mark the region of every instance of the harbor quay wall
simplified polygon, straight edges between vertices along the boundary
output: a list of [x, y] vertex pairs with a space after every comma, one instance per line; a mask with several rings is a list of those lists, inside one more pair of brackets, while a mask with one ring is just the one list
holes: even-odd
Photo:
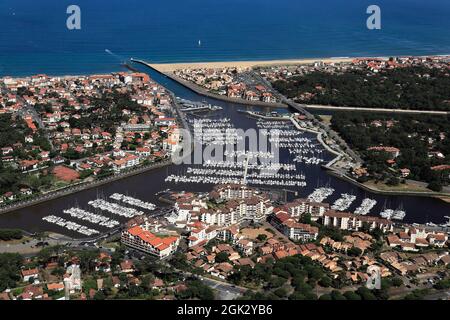
[[272, 116], [267, 116], [256, 113], [249, 111], [242, 110], [238, 110], [238, 111], [247, 115], [254, 118], [258, 118], [266, 120], [281, 121], [291, 121], [290, 118], [291, 117], [287, 117], [279, 116], [280, 117]]
[[335, 162], [341, 157], [345, 155], [333, 149], [324, 142], [322, 138], [322, 132], [317, 131], [306, 128], [301, 127], [296, 120], [292, 117], [290, 119], [291, 121], [298, 130], [305, 131], [316, 134], [317, 136], [318, 141], [323, 145], [326, 150], [335, 155], [337, 156], [331, 160], [326, 166], [330, 166]]
[[59, 198], [67, 195], [76, 193], [85, 190], [93, 188], [118, 180], [152, 170], [164, 167], [172, 164], [171, 159], [144, 166], [142, 166], [119, 173], [113, 175], [105, 178], [90, 182], [84, 182], [78, 183], [43, 194], [30, 199], [11, 204], [0, 208], [0, 214], [2, 214], [13, 211], [30, 206], [45, 202]]
[[329, 174], [353, 184], [367, 191], [377, 194], [399, 196], [410, 196], [433, 197], [445, 197], [450, 195], [447, 193], [430, 192], [410, 191], [396, 191], [380, 190], [372, 188], [361, 183], [350, 177], [344, 173], [332, 167], [334, 163], [340, 160], [344, 155], [335, 150], [331, 149], [322, 139], [322, 133], [320, 132], [305, 128], [303, 128], [294, 120], [296, 119], [291, 118], [292, 122], [297, 129], [317, 134], [317, 138], [320, 143], [332, 154], [337, 155], [333, 159], [326, 164], [321, 166], [330, 173]]
[[247, 105], [264, 107], [273, 108], [288, 108], [287, 104], [279, 103], [272, 103], [260, 101], [250, 101], [238, 98], [232, 98], [225, 96], [217, 94], [212, 93], [205, 89], [197, 85], [183, 79], [177, 76], [170, 72], [164, 72], [159, 70], [153, 66], [151, 64], [141, 60], [134, 59], [131, 61], [139, 63], [148, 67], [165, 76], [198, 94], [201, 95], [223, 101], [233, 103]]
[[429, 197], [433, 197], [437, 198], [450, 196], [446, 193], [431, 192], [433, 191], [428, 192], [412, 191], [396, 191], [382, 190], [374, 189], [359, 182], [345, 174], [332, 168], [325, 166], [321, 166], [329, 172], [329, 174], [353, 184], [363, 189], [372, 193], [384, 195], [399, 196], [412, 196]]
[[237, 98], [232, 98], [222, 95], [212, 93], [198, 86], [178, 77], [173, 74], [168, 72], [161, 73], [174, 81], [175, 81], [198, 94], [208, 97], [227, 102], [246, 105], [263, 107], [274, 108], [287, 108], [288, 106], [284, 104], [278, 103], [272, 103], [260, 101], [251, 101], [243, 99]]

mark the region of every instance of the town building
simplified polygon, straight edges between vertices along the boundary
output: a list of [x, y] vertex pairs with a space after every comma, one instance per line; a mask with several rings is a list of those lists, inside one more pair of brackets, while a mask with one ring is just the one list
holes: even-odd
[[169, 236], [160, 236], [153, 233], [147, 230], [142, 226], [137, 225], [123, 231], [121, 237], [121, 242], [125, 245], [137, 250], [156, 256], [161, 259], [166, 258], [174, 252], [176, 251], [179, 243], [180, 237], [171, 235]]
[[376, 228], [380, 228], [383, 232], [392, 231], [393, 227], [393, 223], [387, 219], [377, 217], [360, 215], [344, 212], [339, 212], [332, 210], [328, 210], [324, 215], [322, 220], [322, 224], [326, 226], [333, 227], [344, 230], [351, 230], [358, 231], [363, 225], [365, 223], [368, 225], [370, 230]]

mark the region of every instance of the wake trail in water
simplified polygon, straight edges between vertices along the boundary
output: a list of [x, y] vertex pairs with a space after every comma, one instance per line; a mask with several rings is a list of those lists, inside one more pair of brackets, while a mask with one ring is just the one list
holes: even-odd
[[105, 49], [106, 54], [107, 53], [122, 63], [124, 63], [128, 61], [129, 59], [122, 56], [118, 55], [114, 53], [110, 50], [109, 49]]

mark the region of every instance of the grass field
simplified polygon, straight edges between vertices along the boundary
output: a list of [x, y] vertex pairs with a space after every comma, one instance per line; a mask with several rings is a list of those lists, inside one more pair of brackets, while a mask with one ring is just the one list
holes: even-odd
[[364, 183], [365, 186], [382, 191], [396, 191], [423, 192], [431, 192], [431, 190], [430, 190], [425, 187], [419, 185], [409, 184], [404, 184], [400, 183], [399, 185], [395, 186], [391, 186], [384, 183], [380, 183], [380, 182], [376, 184], [372, 181], [369, 181]]

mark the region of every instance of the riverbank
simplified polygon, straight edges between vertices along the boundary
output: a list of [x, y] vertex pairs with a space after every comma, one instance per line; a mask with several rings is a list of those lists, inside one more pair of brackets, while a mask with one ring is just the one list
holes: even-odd
[[177, 82], [187, 88], [200, 95], [211, 98], [223, 101], [228, 102], [245, 105], [262, 107], [273, 108], [288, 108], [288, 106], [284, 104], [280, 103], [271, 103], [260, 101], [252, 101], [246, 100], [239, 98], [231, 98], [227, 96], [212, 93], [201, 87], [193, 83], [180, 78], [176, 76], [170, 72], [162, 72], [163, 75]]
[[448, 202], [444, 199], [449, 199], [450, 194], [430, 191], [405, 191], [385, 190], [381, 190], [359, 182], [350, 177], [343, 173], [335, 169], [323, 166], [323, 168], [327, 169], [330, 174], [341, 179], [351, 183], [365, 190], [373, 193], [382, 195], [399, 196], [410, 196], [429, 197], [436, 198]]
[[290, 117], [280, 116], [266, 116], [255, 112], [242, 110], [238, 110], [238, 111], [247, 115], [254, 118], [257, 118], [265, 120], [282, 121], [291, 121], [291, 119]]
[[149, 68], [176, 82], [186, 88], [200, 95], [222, 101], [245, 105], [273, 108], [288, 108], [288, 106], [282, 103], [271, 103], [260, 101], [250, 101], [239, 98], [232, 98], [222, 95], [215, 94], [210, 92], [204, 88], [193, 83], [183, 79], [173, 74], [172, 71], [164, 71], [165, 68], [161, 68], [160, 65], [151, 64], [143, 60], [135, 59], [131, 58], [131, 61], [135, 63], [141, 64]]
[[103, 179], [90, 182], [83, 182], [76, 184], [72, 184], [66, 187], [56, 190], [49, 191], [49, 192], [28, 200], [15, 203], [0, 208], [0, 214], [6, 213], [27, 207], [42, 203], [86, 190], [91, 189], [118, 180], [122, 179], [148, 171], [161, 168], [172, 164], [172, 160], [167, 160], [156, 163], [131, 169], [124, 172], [112, 175]]

